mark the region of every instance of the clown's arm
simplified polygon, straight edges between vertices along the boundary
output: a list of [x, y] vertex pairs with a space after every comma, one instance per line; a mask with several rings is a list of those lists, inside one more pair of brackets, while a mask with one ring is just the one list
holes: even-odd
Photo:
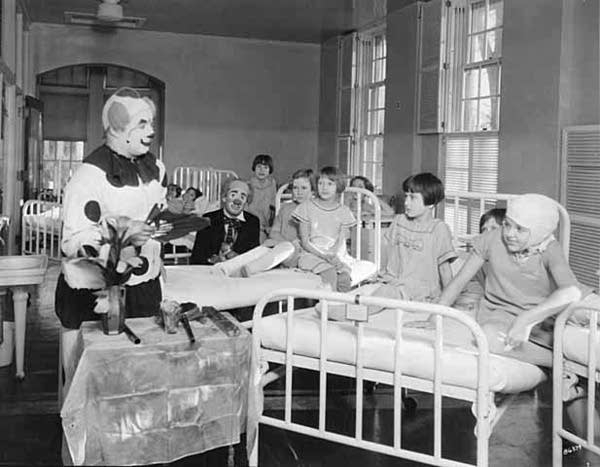
[[101, 195], [98, 191], [98, 169], [84, 162], [74, 174], [65, 189], [65, 194], [63, 206], [63, 229], [62, 250], [67, 257], [75, 257], [83, 245], [89, 245], [97, 248], [101, 237], [100, 230], [98, 223], [101, 211]]

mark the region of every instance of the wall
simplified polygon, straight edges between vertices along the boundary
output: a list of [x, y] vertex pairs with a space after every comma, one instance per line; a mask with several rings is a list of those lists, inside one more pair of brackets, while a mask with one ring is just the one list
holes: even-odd
[[587, 0], [563, 0], [561, 65], [560, 70], [559, 116], [560, 127], [572, 125], [600, 124], [600, 29], [599, 25], [600, 13], [600, 2]]
[[383, 159], [383, 191], [387, 194], [392, 194], [396, 192], [405, 178], [414, 172], [416, 167], [421, 166], [420, 156], [421, 152], [419, 139], [415, 133], [415, 114], [416, 76], [417, 6], [414, 4], [388, 14], [386, 31], [387, 39], [386, 98], [385, 133]]
[[170, 172], [178, 165], [207, 165], [235, 170], [242, 176], [249, 175], [252, 157], [258, 153], [270, 153], [275, 157], [277, 178], [282, 181], [296, 168], [317, 164], [320, 50], [319, 45], [264, 41], [143, 31], [119, 30], [109, 33], [100, 33], [85, 27], [34, 23], [31, 28], [31, 41], [34, 52], [32, 73], [37, 74], [62, 66], [82, 63], [108, 63], [138, 69], [165, 82], [165, 162]]
[[[339, 165], [338, 156], [336, 152], [337, 122], [337, 87], [338, 65], [338, 39], [337, 37], [323, 43], [321, 47], [320, 90], [319, 123], [319, 136], [318, 159], [317, 167], [322, 167], [328, 165]], [[345, 170], [345, 165], [340, 165], [341, 170]]]

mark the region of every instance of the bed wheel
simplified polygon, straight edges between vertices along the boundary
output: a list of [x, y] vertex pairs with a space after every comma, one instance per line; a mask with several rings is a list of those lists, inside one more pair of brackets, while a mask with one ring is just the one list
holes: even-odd
[[404, 398], [403, 396], [403, 404], [404, 408], [407, 413], [408, 414], [412, 414], [416, 412], [417, 406], [417, 402], [415, 398], [405, 396]]

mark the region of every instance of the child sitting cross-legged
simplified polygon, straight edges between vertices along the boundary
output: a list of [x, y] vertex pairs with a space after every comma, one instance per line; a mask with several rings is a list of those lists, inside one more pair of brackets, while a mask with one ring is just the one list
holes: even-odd
[[261, 245], [245, 253], [215, 266], [229, 276], [240, 276], [247, 277], [270, 269], [280, 264], [289, 268], [297, 267], [300, 248], [298, 233], [298, 223], [292, 216], [293, 211], [298, 205], [311, 198], [313, 194], [313, 178], [311, 169], [302, 169], [295, 172], [290, 183], [292, 190], [292, 201], [282, 204], [276, 216], [269, 234], [269, 238]]
[[323, 167], [317, 178], [317, 196], [300, 204], [294, 211], [292, 215], [299, 223], [299, 233], [302, 250], [298, 259], [298, 265], [300, 269], [313, 272], [320, 275], [324, 283], [329, 284], [333, 290], [344, 292], [349, 291], [352, 283], [351, 272], [351, 266], [343, 260], [347, 256], [346, 243], [350, 227], [356, 225], [356, 220], [348, 207], [340, 203], [340, 195], [345, 189], [346, 184], [344, 175], [335, 167]]

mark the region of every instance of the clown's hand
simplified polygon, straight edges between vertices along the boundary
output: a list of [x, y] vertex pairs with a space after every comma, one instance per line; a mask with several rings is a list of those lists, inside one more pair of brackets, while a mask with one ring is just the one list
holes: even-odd
[[127, 231], [130, 242], [135, 246], [141, 246], [145, 244], [152, 236], [155, 233], [156, 229], [154, 225], [149, 225], [142, 221], [138, 220], [131, 220]]
[[521, 316], [516, 318], [504, 337], [505, 345], [504, 351], [509, 351], [517, 348], [521, 346], [523, 342], [526, 342], [529, 338], [532, 329], [535, 323], [530, 323]]
[[160, 220], [156, 229], [153, 235], [152, 234], [152, 238], [159, 239], [167, 234], [172, 231], [174, 227], [173, 224], [164, 220]]

